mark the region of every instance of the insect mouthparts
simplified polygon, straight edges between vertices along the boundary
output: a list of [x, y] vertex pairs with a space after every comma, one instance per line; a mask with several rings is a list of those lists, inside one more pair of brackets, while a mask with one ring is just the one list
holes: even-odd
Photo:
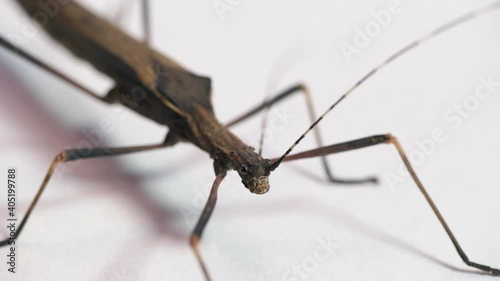
[[247, 183], [245, 185], [252, 193], [261, 195], [266, 193], [268, 192], [270, 188], [269, 181], [267, 176], [261, 176], [257, 178], [253, 178]]

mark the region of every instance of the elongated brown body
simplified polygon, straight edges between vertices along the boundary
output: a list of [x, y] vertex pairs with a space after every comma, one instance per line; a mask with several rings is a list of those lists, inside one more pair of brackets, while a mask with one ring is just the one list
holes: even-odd
[[[216, 204], [219, 187], [228, 169], [236, 169], [246, 187], [253, 193], [263, 194], [269, 190], [268, 175], [283, 162], [321, 156], [326, 175], [331, 183], [357, 184], [366, 183], [376, 183], [376, 178], [344, 180], [333, 177], [324, 156], [386, 144], [393, 145], [399, 155], [406, 170], [444, 229], [459, 256], [466, 265], [480, 270], [493, 276], [500, 276], [500, 269], [472, 261], [462, 248], [451, 229], [419, 178], [400, 142], [392, 134], [374, 135], [323, 147], [319, 134], [316, 135], [318, 148], [291, 155], [292, 151], [316, 125], [346, 97], [382, 68], [429, 39], [481, 15], [500, 9], [500, 0], [480, 9], [469, 12], [435, 29], [396, 52], [361, 78], [328, 108], [319, 118], [315, 118], [313, 108], [309, 99], [308, 110], [315, 121], [308, 128], [281, 157], [272, 162], [262, 158], [230, 132], [216, 120], [210, 100], [210, 79], [193, 74], [174, 61], [152, 50], [146, 45], [128, 36], [105, 20], [96, 16], [70, 0], [17, 0], [25, 10], [43, 26], [52, 36], [76, 55], [92, 64], [99, 70], [115, 80], [117, 85], [103, 98], [15, 46], [0, 36], [0, 45], [51, 73], [93, 97], [106, 102], [119, 102], [140, 114], [170, 128], [169, 134], [162, 144], [112, 148], [66, 149], [55, 157], [35, 197], [16, 231], [11, 231], [8, 239], [0, 240], [0, 247], [11, 245], [11, 241], [15, 242], [57, 167], [61, 163], [98, 157], [121, 155], [164, 148], [179, 141], [188, 141], [207, 151], [214, 160], [214, 166], [217, 176], [213, 184], [205, 206], [189, 240], [206, 280], [212, 280], [199, 248], [199, 242]], [[275, 96], [231, 123], [234, 124], [264, 109], [295, 92], [301, 91], [309, 98], [307, 87], [297, 85]], [[147, 16], [148, 2], [143, 0], [143, 10]], [[47, 14], [47, 5], [52, 5], [49, 18]], [[11, 174], [15, 175], [15, 169], [9, 170], [9, 185]], [[389, 264], [398, 269], [398, 265]]]
[[217, 121], [211, 103], [211, 78], [195, 75], [174, 61], [151, 49], [145, 44], [129, 36], [106, 20], [97, 16], [73, 1], [63, 1], [54, 11], [53, 16], [40, 17], [43, 10], [38, 1], [28, 0], [18, 0], [18, 2], [29, 15], [38, 21], [49, 34], [77, 56], [91, 63], [94, 67], [114, 80], [117, 86], [112, 92], [117, 101], [145, 117], [169, 127], [170, 131], [166, 141], [173, 144], [180, 140], [190, 142], [209, 153], [214, 160], [214, 167], [218, 175], [230, 169], [237, 169], [242, 165], [246, 165], [244, 173], [240, 173], [246, 187], [255, 178], [267, 177], [269, 173], [267, 167], [269, 163]]

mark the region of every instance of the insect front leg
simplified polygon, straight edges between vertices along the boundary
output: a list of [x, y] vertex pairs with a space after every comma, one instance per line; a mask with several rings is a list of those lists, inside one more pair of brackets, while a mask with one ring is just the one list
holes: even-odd
[[212, 214], [216, 204], [219, 186], [223, 179], [224, 179], [225, 175], [218, 175], [215, 180], [213, 184], [210, 192], [209, 197], [200, 217], [190, 238], [190, 244], [203, 271], [206, 280], [210, 281], [211, 279], [204, 261], [199, 250], [199, 242], [201, 238], [203, 232]]
[[[272, 97], [272, 98], [253, 108], [227, 124], [226, 128], [237, 124], [249, 118], [262, 111], [270, 109], [273, 105], [290, 97], [296, 94], [303, 94], [305, 98], [307, 108], [311, 122], [317, 121], [317, 115], [315, 111], [310, 92], [304, 84], [297, 84]], [[321, 156], [320, 160], [322, 161], [323, 168], [329, 182], [339, 184], [355, 185], [360, 184], [376, 184], [378, 181], [376, 177], [370, 177], [355, 179], [346, 179], [335, 176], [332, 172], [329, 164], [325, 156]], [[318, 127], [316, 127], [314, 131], [317, 147], [323, 147], [323, 141]], [[263, 126], [262, 126], [259, 151], [261, 152], [262, 144], [263, 140], [262, 133], [264, 130], [266, 125], [266, 118], [264, 118]]]
[[404, 164], [410, 175], [443, 227], [454, 246], [457, 252], [463, 261], [467, 265], [484, 271], [494, 276], [500, 276], [500, 270], [495, 268], [474, 262], [470, 260], [464, 251], [444, 218], [414, 170], [406, 154], [397, 138], [389, 134], [384, 135], [378, 135], [359, 139], [347, 142], [336, 144], [315, 149], [291, 155], [283, 159], [283, 162], [295, 160], [315, 157], [344, 152], [377, 145], [380, 144], [390, 144], [394, 145]]

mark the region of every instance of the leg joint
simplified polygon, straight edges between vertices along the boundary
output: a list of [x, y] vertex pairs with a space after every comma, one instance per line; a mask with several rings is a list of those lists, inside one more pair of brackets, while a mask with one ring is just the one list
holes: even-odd
[[196, 234], [192, 234], [190, 238], [190, 241], [189, 242], [192, 247], [195, 248], [198, 246], [199, 240], [199, 236]]
[[66, 151], [63, 151], [57, 154], [54, 160], [54, 162], [64, 162], [68, 160], [68, 150], [64, 150]]

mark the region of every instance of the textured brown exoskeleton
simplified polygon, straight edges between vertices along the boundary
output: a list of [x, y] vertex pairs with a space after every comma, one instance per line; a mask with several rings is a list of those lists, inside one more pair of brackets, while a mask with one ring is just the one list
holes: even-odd
[[[93, 148], [89, 150], [66, 150], [57, 155], [28, 211], [16, 232], [17, 239], [54, 171], [59, 163], [81, 159], [125, 154], [168, 147], [180, 142], [189, 142], [206, 152], [213, 158], [216, 177], [207, 203], [191, 237], [190, 242], [207, 280], [211, 280], [198, 248], [199, 240], [215, 206], [219, 184], [229, 170], [236, 170], [242, 179], [243, 185], [253, 193], [265, 194], [270, 188], [268, 177], [282, 162], [320, 156], [330, 182], [349, 184], [354, 183], [376, 183], [374, 178], [343, 180], [333, 177], [324, 156], [385, 143], [394, 145], [415, 182], [444, 228], [463, 261], [468, 265], [484, 271], [492, 275], [500, 276], [500, 270], [470, 261], [417, 176], [397, 139], [389, 134], [372, 136], [334, 145], [326, 146], [293, 155], [289, 155], [295, 147], [323, 118], [330, 111], [360, 85], [384, 66], [428, 39], [480, 15], [500, 9], [500, 3], [496, 2], [486, 7], [467, 14], [439, 28], [397, 52], [367, 74], [319, 117], [315, 116], [307, 89], [302, 85], [294, 86], [268, 100], [228, 124], [224, 125], [217, 121], [211, 102], [211, 82], [209, 78], [194, 74], [171, 59], [151, 49], [147, 43], [137, 41], [123, 32], [108, 21], [93, 14], [78, 4], [71, 1], [53, 1], [60, 4], [55, 16], [42, 23], [43, 28], [56, 40], [62, 44], [75, 55], [89, 62], [98, 70], [114, 80], [116, 85], [105, 97], [101, 97], [19, 49], [0, 37], [0, 44], [57, 76], [98, 100], [108, 103], [120, 103], [141, 115], [163, 125], [167, 126], [170, 130], [163, 143], [155, 145], [117, 148]], [[229, 131], [227, 128], [296, 93], [302, 93], [306, 95], [313, 123], [281, 157], [271, 160], [265, 158]], [[33, 16], [40, 11], [39, 1], [29, 0], [17, 0], [28, 15]], [[323, 146], [318, 134], [315, 134], [317, 144]], [[6, 246], [9, 240], [0, 241], [0, 246]], [[144, 0], [145, 12], [148, 6]]]

